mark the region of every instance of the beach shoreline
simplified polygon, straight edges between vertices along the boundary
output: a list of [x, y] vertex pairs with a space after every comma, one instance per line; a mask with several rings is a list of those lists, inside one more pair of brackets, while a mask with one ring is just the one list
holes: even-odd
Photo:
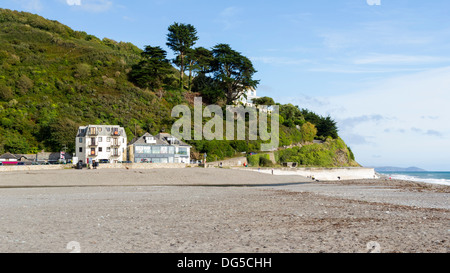
[[317, 181], [298, 176], [278, 176], [240, 170], [188, 168], [177, 170], [81, 170], [40, 171], [0, 174], [0, 213], [3, 224], [0, 228], [0, 252], [66, 253], [70, 252], [66, 247], [69, 242], [78, 242], [82, 252], [91, 253], [120, 252], [157, 253], [315, 253], [319, 252], [344, 253], [366, 253], [368, 242], [378, 242], [382, 252], [398, 252], [415, 253], [419, 252], [446, 253], [450, 251], [450, 226], [449, 187], [391, 180]]

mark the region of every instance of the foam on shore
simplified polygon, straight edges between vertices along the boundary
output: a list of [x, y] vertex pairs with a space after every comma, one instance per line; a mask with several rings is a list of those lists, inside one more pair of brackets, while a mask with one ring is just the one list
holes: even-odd
[[376, 174], [374, 168], [356, 168], [347, 167], [343, 168], [280, 168], [269, 169], [267, 168], [251, 168], [248, 170], [264, 173], [276, 175], [296, 175], [310, 178], [314, 178], [315, 180], [332, 181], [345, 180], [368, 179], [375, 179], [379, 178]]

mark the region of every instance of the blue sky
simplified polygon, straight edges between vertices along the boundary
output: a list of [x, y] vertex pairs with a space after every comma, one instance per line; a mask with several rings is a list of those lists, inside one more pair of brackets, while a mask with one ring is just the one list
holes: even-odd
[[357, 161], [366, 166], [416, 166], [431, 170], [450, 170], [450, 31], [450, 0], [380, 0], [380, 5], [369, 5], [367, 0], [266, 1], [262, 0], [218, 1], [194, 0], [189, 1], [171, 0], [122, 1], [118, 0], [1, 0], [0, 7], [36, 13], [46, 18], [59, 21], [76, 30], [82, 30], [101, 38], [107, 37], [119, 41], [131, 42], [142, 48], [146, 45], [161, 46], [173, 55], [165, 45], [168, 26], [174, 22], [189, 23], [196, 27], [200, 38], [196, 45], [210, 48], [219, 43], [228, 43], [234, 49], [249, 57], [258, 71], [255, 78], [260, 79], [257, 95], [273, 97], [279, 103], [291, 103], [323, 115], [331, 115], [338, 123], [341, 136], [356, 154]]

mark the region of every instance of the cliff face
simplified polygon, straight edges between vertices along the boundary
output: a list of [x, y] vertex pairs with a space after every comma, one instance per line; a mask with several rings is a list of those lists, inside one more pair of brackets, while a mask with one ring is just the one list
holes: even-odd
[[295, 162], [300, 166], [329, 167], [361, 167], [355, 160], [353, 154], [342, 139], [333, 139], [329, 138], [323, 143], [315, 143], [307, 144], [297, 147], [276, 152], [276, 161], [281, 164], [287, 162]]

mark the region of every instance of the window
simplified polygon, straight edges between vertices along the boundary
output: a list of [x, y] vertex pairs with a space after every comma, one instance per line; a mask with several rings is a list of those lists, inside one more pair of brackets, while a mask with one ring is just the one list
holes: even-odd
[[183, 155], [187, 155], [187, 148], [184, 148], [180, 147], [178, 151], [178, 154]]
[[110, 132], [110, 129], [112, 128], [108, 127], [106, 128], [107, 132]]
[[79, 138], [79, 143], [83, 143], [83, 138]]
[[96, 149], [95, 148], [91, 148], [90, 156], [91, 155], [96, 155]]
[[82, 153], [83, 152], [83, 148], [81, 147], [79, 147], [79, 152]]
[[102, 142], [102, 137], [99, 137], [98, 140], [98, 142]]
[[144, 147], [142, 146], [135, 146], [135, 152], [136, 154], [140, 154], [144, 153]]
[[155, 154], [160, 154], [161, 152], [161, 148], [159, 147], [152, 147], [152, 153]]
[[99, 152], [102, 152], [102, 147], [99, 147]]
[[112, 148], [108, 147], [106, 149], [107, 152], [110, 152], [112, 150], [110, 149]]
[[110, 139], [112, 138], [108, 137], [106, 138], [107, 142], [110, 142], [112, 140]]
[[144, 146], [143, 149], [143, 153], [147, 154], [151, 154], [151, 147], [149, 146]]

